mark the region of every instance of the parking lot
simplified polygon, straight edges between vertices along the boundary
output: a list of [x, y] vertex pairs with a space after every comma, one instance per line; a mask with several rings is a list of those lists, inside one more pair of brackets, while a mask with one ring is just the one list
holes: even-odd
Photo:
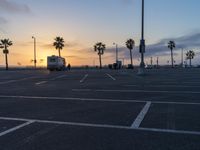
[[137, 76], [137, 70], [81, 70], [76, 70], [61, 72], [51, 72], [44, 70], [4, 71], [0, 71], [0, 150], [135, 150], [200, 150], [200, 69], [167, 69], [147, 70], [146, 76]]

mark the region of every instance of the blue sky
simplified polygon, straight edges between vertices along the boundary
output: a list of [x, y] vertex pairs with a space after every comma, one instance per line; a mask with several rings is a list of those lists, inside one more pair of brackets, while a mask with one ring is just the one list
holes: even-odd
[[[32, 56], [32, 41], [31, 36], [34, 35], [38, 38], [38, 55], [41, 55], [42, 59], [51, 54], [56, 54], [56, 52], [51, 45], [55, 36], [63, 36], [67, 44], [66, 48], [63, 51], [63, 55], [68, 57], [70, 61], [77, 65], [86, 64], [91, 64], [86, 57], [89, 53], [93, 60], [98, 58], [92, 50], [93, 45], [98, 41], [102, 41], [107, 45], [108, 51], [104, 58], [104, 63], [111, 63], [114, 58], [114, 51], [112, 43], [114, 42], [118, 43], [121, 48], [121, 57], [126, 58], [128, 64], [128, 51], [124, 47], [125, 41], [129, 38], [134, 38], [137, 46], [139, 44], [141, 19], [141, 0], [0, 0], [0, 38], [9, 37], [15, 43], [11, 49], [14, 55], [10, 54], [12, 65], [17, 63], [15, 56], [22, 57], [26, 56], [26, 60], [24, 60], [23, 64], [27, 64]], [[167, 60], [168, 50], [164, 45], [170, 38], [178, 41], [177, 45], [184, 46], [185, 50], [193, 49], [198, 53], [199, 44], [195, 44], [190, 40], [198, 40], [194, 43], [200, 43], [199, 35], [200, 31], [200, 19], [197, 18], [200, 16], [199, 5], [200, 7], [200, 1], [196, 0], [145, 0], [145, 37], [146, 41], [149, 46], [149, 51], [146, 55], [148, 60], [151, 56], [161, 56], [164, 64]], [[185, 37], [187, 38], [187, 47], [181, 43], [180, 39]], [[136, 47], [135, 52], [135, 63], [137, 63], [138, 51]], [[0, 64], [4, 64], [3, 55], [0, 59]], [[177, 52], [177, 62], [179, 61], [178, 52], [178, 47], [175, 52]], [[158, 51], [158, 46], [154, 52], [154, 46], [157, 46], [161, 44]], [[200, 64], [200, 60], [198, 63], [198, 55], [195, 62]], [[190, 37], [198, 37], [195, 39]]]

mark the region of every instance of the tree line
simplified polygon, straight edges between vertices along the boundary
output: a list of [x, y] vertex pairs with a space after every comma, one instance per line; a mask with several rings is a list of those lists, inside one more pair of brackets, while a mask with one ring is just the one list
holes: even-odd
[[[7, 39], [4, 39], [0, 40], [0, 48], [3, 49], [3, 54], [5, 54], [5, 60], [6, 70], [8, 70], [8, 56], [9, 52], [8, 48], [13, 45], [13, 42], [11, 40]], [[94, 51], [98, 53], [99, 58], [100, 70], [102, 67], [102, 56], [105, 52], [106, 48], [106, 44], [104, 44], [101, 42], [97, 42], [94, 46]], [[65, 46], [65, 42], [63, 38], [58, 36], [54, 40], [53, 45], [58, 52], [59, 57], [61, 57], [61, 51], [64, 47]], [[135, 45], [135, 41], [132, 39], [128, 39], [125, 43], [126, 46], [130, 53], [131, 66], [133, 66], [133, 62], [132, 51], [134, 49]], [[174, 60], [173, 51], [176, 47], [176, 45], [174, 41], [169, 41], [168, 46], [171, 52], [171, 65], [173, 69], [174, 67]], [[188, 50], [186, 54], [186, 59], [190, 60], [190, 68], [192, 65], [192, 58], [193, 60], [195, 56], [195, 52], [192, 50]]]

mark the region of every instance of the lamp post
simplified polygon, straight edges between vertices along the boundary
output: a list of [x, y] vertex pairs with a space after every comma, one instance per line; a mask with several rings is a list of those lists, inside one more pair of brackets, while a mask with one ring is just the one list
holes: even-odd
[[32, 38], [33, 40], [34, 38], [34, 66], [36, 70], [36, 62], [37, 64], [36, 55], [36, 39], [33, 35]]
[[182, 47], [181, 54], [181, 66], [183, 69], [183, 49]]
[[159, 66], [159, 57], [157, 57], [157, 69]]
[[153, 57], [152, 56], [150, 61], [151, 63], [151, 67], [153, 67]]
[[118, 44], [114, 43], [112, 44], [115, 45], [116, 45], [116, 63], [118, 63]]
[[142, 0], [142, 22], [141, 29], [142, 27], [141, 31], [141, 35], [140, 46], [141, 59], [140, 66], [138, 71], [138, 75], [144, 75], [145, 74], [144, 70], [145, 66], [144, 59], [145, 47], [144, 32], [144, 0]]

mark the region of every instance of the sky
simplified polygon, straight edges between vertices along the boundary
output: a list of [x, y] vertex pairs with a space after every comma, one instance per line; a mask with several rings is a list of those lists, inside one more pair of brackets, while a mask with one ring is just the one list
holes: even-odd
[[[112, 43], [117, 43], [119, 48], [119, 58], [124, 60], [126, 65], [130, 63], [129, 51], [125, 46], [125, 41], [130, 38], [134, 39], [136, 43], [136, 47], [133, 51], [134, 63], [135, 65], [139, 63], [139, 53], [138, 47], [140, 39], [141, 25], [141, 0], [0, 0], [0, 39], [8, 38], [13, 41], [13, 46], [9, 47], [9, 65], [16, 65], [29, 66], [33, 65], [33, 42], [32, 36], [35, 36], [37, 41], [37, 55], [38, 65], [45, 66], [47, 56], [54, 55], [58, 55], [58, 52], [52, 45], [56, 36], [60, 36], [64, 38], [66, 46], [61, 53], [72, 66], [93, 65], [98, 65], [98, 55], [94, 52], [93, 47], [95, 43], [100, 42], [105, 43], [107, 48], [103, 57], [103, 65], [115, 62], [115, 47]], [[170, 59], [170, 51], [167, 47], [168, 40], [175, 40], [177, 48], [174, 50], [176, 63], [180, 63], [181, 57], [181, 47], [186, 52], [189, 50], [194, 50], [196, 54], [193, 64], [200, 64], [200, 13], [199, 8], [200, 4], [200, 0], [145, 0], [145, 36], [146, 44], [145, 63], [149, 63], [152, 56], [155, 62], [158, 56], [160, 64], [166, 64]], [[4, 56], [2, 52], [0, 54], [0, 66], [5, 64]]]

